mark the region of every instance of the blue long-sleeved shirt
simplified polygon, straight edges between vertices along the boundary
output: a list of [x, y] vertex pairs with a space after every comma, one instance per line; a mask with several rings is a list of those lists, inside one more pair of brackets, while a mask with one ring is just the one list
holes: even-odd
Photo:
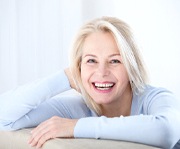
[[161, 88], [156, 88], [151, 86], [147, 86], [142, 94], [138, 95], [133, 93], [133, 97], [131, 109], [131, 115], [126, 117], [120, 116], [121, 117], [108, 118], [104, 116], [99, 116], [87, 106], [80, 94], [71, 89], [67, 77], [63, 71], [60, 71], [55, 74], [48, 77], [17, 88], [0, 95], [0, 129], [5, 130], [16, 130], [29, 127], [34, 127], [53, 116], [58, 116], [62, 117], [79, 119], [74, 130], [74, 136], [78, 138], [93, 138], [108, 139], [129, 141], [141, 143], [155, 146], [168, 149], [172, 148], [180, 138], [180, 121], [179, 102], [174, 97], [172, 93], [165, 89]]

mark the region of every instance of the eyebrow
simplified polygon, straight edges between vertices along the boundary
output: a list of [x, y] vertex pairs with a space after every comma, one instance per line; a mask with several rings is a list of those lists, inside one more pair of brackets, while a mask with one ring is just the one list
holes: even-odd
[[[98, 57], [96, 55], [92, 54], [87, 54], [82, 57], [85, 57], [89, 56], [94, 57]], [[109, 57], [120, 56], [119, 52], [118, 54], [112, 54], [107, 57]]]

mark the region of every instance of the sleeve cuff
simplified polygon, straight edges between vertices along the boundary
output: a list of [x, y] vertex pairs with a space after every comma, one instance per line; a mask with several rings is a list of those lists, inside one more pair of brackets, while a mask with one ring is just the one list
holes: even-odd
[[74, 132], [74, 137], [77, 138], [98, 138], [98, 136], [96, 136], [96, 123], [97, 125], [96, 121], [98, 121], [98, 117], [89, 117], [87, 118], [83, 118], [79, 119], [75, 127]]

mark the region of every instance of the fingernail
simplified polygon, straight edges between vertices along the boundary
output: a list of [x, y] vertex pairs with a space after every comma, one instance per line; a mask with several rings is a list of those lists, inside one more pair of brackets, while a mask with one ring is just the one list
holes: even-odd
[[28, 144], [32, 147], [34, 147], [33, 143]]
[[28, 141], [29, 145], [32, 141], [31, 140], [33, 139], [29, 138]]
[[32, 148], [32, 144], [30, 143], [29, 144]]

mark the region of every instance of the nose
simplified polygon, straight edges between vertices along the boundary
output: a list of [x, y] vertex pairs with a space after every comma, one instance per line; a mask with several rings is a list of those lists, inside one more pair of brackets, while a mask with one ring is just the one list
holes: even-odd
[[102, 63], [98, 65], [97, 71], [98, 75], [100, 75], [102, 77], [108, 76], [110, 74], [110, 70], [109, 69], [108, 64], [104, 63]]

